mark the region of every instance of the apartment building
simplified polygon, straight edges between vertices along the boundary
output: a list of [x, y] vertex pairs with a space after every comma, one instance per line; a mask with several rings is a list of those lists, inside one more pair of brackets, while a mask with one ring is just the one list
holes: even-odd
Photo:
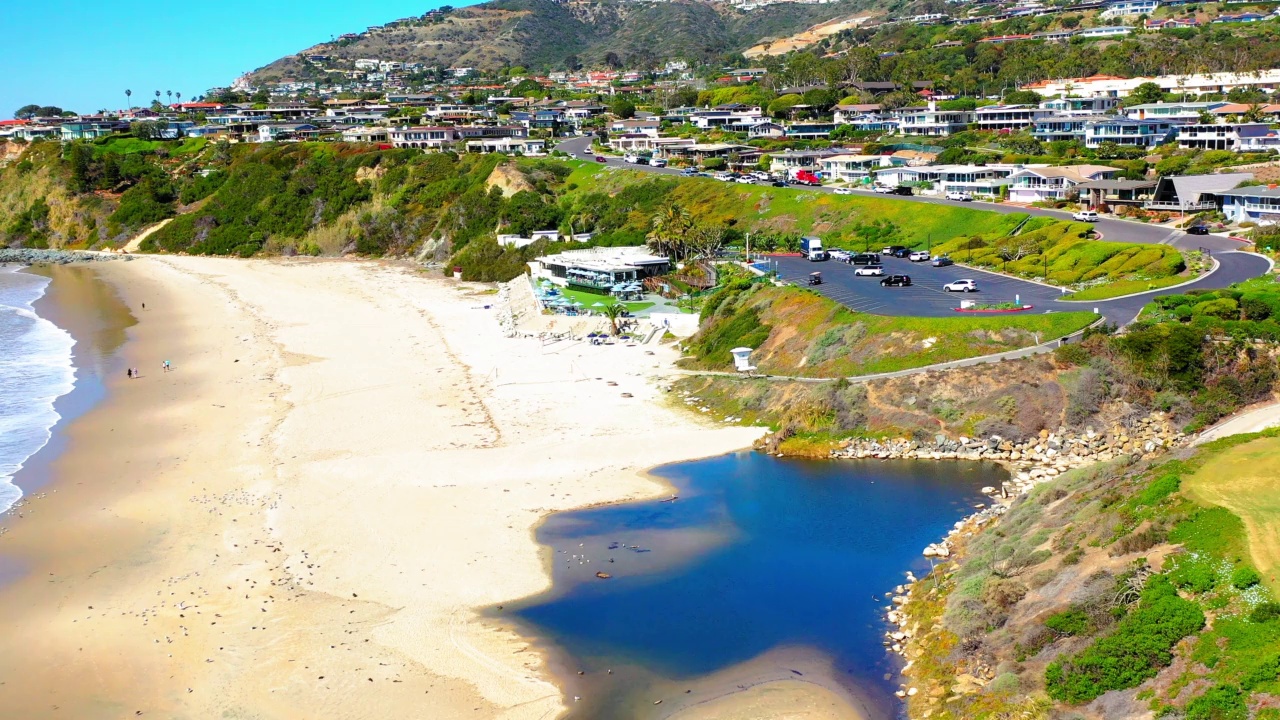
[[947, 136], [965, 130], [976, 121], [975, 111], [938, 110], [936, 102], [930, 101], [927, 106], [902, 108], [894, 111], [900, 133], [910, 135], [937, 136]]
[[980, 106], [975, 112], [976, 122], [980, 129], [992, 131], [1021, 129], [1034, 126], [1036, 120], [1053, 115], [1053, 110], [1033, 105], [1015, 105]]
[[1236, 123], [1202, 124], [1197, 123], [1182, 126], [1178, 128], [1176, 141], [1180, 147], [1190, 149], [1225, 150], [1236, 152], [1265, 152], [1280, 151], [1280, 135], [1266, 123]]
[[1090, 120], [1085, 123], [1084, 141], [1087, 148], [1096, 148], [1103, 143], [1110, 142], [1121, 146], [1150, 148], [1172, 140], [1176, 135], [1180, 123], [1174, 120], [1162, 119], [1136, 119], [1116, 117]]

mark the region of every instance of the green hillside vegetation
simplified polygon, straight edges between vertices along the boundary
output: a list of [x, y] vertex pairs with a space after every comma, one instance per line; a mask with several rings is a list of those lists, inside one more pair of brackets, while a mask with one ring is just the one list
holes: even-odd
[[712, 295], [703, 305], [701, 330], [685, 343], [686, 366], [718, 370], [732, 370], [731, 348], [742, 346], [755, 348], [752, 360], [764, 374], [833, 378], [889, 372], [1006, 351], [1033, 345], [1037, 336], [1044, 340], [1066, 335], [1088, 326], [1096, 317], [1087, 312], [1011, 317], [915, 318], [859, 314], [811, 290], [738, 281]]
[[[977, 719], [1062, 713], [1112, 690], [1129, 691], [1109, 698], [1107, 714], [1124, 717], [1153, 710], [1158, 717], [1247, 718], [1280, 687], [1280, 609], [1254, 563], [1256, 544], [1274, 544], [1274, 516], [1244, 521], [1214, 498], [1244, 499], [1243, 493], [1276, 493], [1275, 475], [1254, 474], [1249, 488], [1236, 484], [1226, 469], [1251, 462], [1273, 465], [1280, 454], [1276, 430], [1261, 435], [1232, 437], [1155, 462], [1118, 461], [1071, 472], [1035, 488], [994, 525], [970, 541], [958, 559], [941, 564], [914, 592], [907, 611], [920, 625], [925, 656], [913, 666], [911, 682], [921, 691], [909, 701], [913, 716]], [[969, 687], [945, 703], [932, 693], [934, 687], [954, 688], [960, 675], [974, 671], [978, 664], [995, 669], [996, 677], [982, 688]]]
[[[1098, 284], [1099, 286], [1075, 299], [1098, 299], [1155, 288], [1147, 286], [1161, 283], [1174, 284], [1185, 279], [1178, 276], [1186, 269], [1186, 262], [1179, 251], [1167, 245], [1138, 244], [1090, 240], [1091, 226], [1084, 223], [1067, 223], [1044, 218], [1034, 218], [1016, 235], [986, 233], [955, 237], [934, 246], [934, 254], [945, 254], [964, 264], [990, 268], [1063, 286]], [[1116, 286], [1117, 281], [1130, 281], [1124, 285]]]

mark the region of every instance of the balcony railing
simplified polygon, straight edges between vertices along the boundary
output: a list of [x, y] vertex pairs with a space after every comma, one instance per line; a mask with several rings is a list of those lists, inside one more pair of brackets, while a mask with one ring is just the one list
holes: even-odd
[[1163, 201], [1149, 201], [1144, 204], [1144, 208], [1150, 210], [1187, 211], [1197, 211], [1212, 210], [1216, 209], [1216, 204], [1211, 201], [1195, 201], [1183, 203]]

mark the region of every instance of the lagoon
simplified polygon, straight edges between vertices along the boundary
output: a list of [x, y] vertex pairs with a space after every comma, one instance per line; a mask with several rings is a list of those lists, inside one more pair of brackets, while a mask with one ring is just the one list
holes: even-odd
[[900, 663], [883, 648], [885, 593], [904, 581], [907, 569], [923, 576], [930, 564], [920, 553], [983, 500], [980, 487], [1000, 484], [1006, 472], [991, 463], [904, 461], [816, 461], [778, 458], [747, 452], [659, 468], [654, 472], [675, 487], [679, 499], [605, 506], [555, 515], [542, 526], [537, 537], [552, 555], [553, 588], [521, 605], [515, 614], [533, 635], [544, 639], [567, 688], [573, 717], [666, 718], [681, 709], [762, 681], [799, 678], [841, 691], [867, 718], [895, 718], [902, 710], [893, 695]]

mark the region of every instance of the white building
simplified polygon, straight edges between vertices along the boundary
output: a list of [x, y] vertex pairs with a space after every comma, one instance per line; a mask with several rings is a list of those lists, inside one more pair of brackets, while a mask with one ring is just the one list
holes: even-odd
[[947, 136], [965, 130], [976, 121], [975, 112], [958, 110], [939, 110], [936, 102], [930, 101], [927, 106], [902, 108], [894, 111], [900, 133], [911, 135], [936, 136]]
[[1229, 72], [1219, 73], [1128, 78], [1101, 76], [1042, 81], [1023, 85], [1020, 89], [1036, 91], [1042, 95], [1077, 96], [1081, 97], [1098, 96], [1124, 97], [1144, 83], [1154, 83], [1166, 92], [1192, 95], [1225, 93], [1238, 88], [1270, 90], [1280, 87], [1280, 69], [1268, 69], [1251, 72]]
[[440, 149], [459, 140], [457, 129], [451, 126], [415, 126], [394, 128], [389, 131], [390, 140], [394, 147], [401, 148]]
[[819, 159], [824, 181], [860, 184], [869, 182], [873, 171], [879, 168], [888, 166], [890, 162], [888, 156], [870, 155], [842, 154]]
[[1152, 15], [1160, 6], [1159, 0], [1116, 0], [1107, 4], [1103, 12], [1099, 14], [1100, 19], [1110, 19], [1126, 17], [1135, 17], [1141, 15]]
[[1093, 165], [1023, 168], [1009, 177], [1008, 200], [1012, 202], [1029, 203], [1062, 200], [1066, 199], [1073, 193], [1073, 189], [1081, 183], [1114, 178], [1118, 172], [1116, 168]]
[[978, 108], [975, 112], [976, 122], [980, 129], [990, 131], [1020, 129], [1034, 126], [1036, 120], [1055, 114], [1054, 110], [1033, 105], [996, 105]]
[[1236, 123], [1202, 124], [1197, 123], [1179, 127], [1177, 133], [1177, 142], [1180, 147], [1190, 149], [1225, 150], [1236, 152], [1271, 152], [1280, 150], [1280, 135], [1266, 123]]
[[480, 152], [487, 153], [492, 152], [513, 154], [518, 153], [526, 155], [540, 155], [546, 153], [545, 140], [536, 139], [509, 137], [500, 137], [498, 138], [486, 138], [466, 141], [466, 148], [468, 152]]

